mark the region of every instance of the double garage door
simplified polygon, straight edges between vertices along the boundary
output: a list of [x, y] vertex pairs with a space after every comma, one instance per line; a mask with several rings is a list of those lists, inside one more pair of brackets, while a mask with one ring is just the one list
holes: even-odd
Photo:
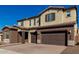
[[[63, 45], [67, 46], [67, 33], [64, 31], [59, 31], [57, 32], [42, 32], [41, 35], [41, 42], [42, 44], [46, 44], [59, 45]], [[37, 43], [37, 39], [36, 35], [32, 34], [32, 43]]]

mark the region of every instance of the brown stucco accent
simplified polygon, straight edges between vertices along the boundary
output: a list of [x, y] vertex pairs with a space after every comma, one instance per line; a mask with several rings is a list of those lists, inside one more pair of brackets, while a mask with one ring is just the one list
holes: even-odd
[[10, 38], [10, 43], [18, 43], [18, 31], [16, 30], [10, 30], [10, 34], [9, 38], [10, 36], [9, 40]]
[[70, 22], [68, 23], [60, 24], [47, 26], [42, 26], [29, 28], [25, 28], [28, 30], [40, 29], [52, 28], [55, 28], [66, 27], [72, 26], [76, 23], [74, 22]]
[[22, 30], [26, 30], [27, 28], [23, 26], [12, 26]]
[[64, 11], [73, 9], [77, 9], [77, 7], [75, 6], [71, 6], [71, 7], [64, 9]]
[[18, 30], [18, 28], [11, 26], [4, 26], [6, 27], [2, 28], [3, 32], [5, 30], [10, 30], [8, 29], [14, 30]]
[[28, 32], [22, 31], [18, 31], [18, 42], [25, 44], [23, 43], [28, 42]]
[[22, 32], [18, 32], [18, 42], [21, 42], [22, 40]]
[[44, 26], [34, 27], [28, 28], [21, 26], [14, 26], [22, 30], [33, 30], [46, 28], [54, 28], [63, 27], [67, 27], [71, 26], [75, 24], [75, 22], [71, 22], [62, 24], [52, 25]]

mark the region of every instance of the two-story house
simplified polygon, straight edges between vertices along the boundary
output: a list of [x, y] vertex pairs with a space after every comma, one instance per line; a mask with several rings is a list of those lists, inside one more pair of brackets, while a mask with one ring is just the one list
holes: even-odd
[[39, 15], [28, 18], [23, 19], [16, 21], [18, 22], [18, 26], [14, 26], [12, 27], [17, 27], [18, 34], [21, 34], [17, 37], [19, 37], [18, 41], [21, 37], [22, 42], [28, 41], [26, 42], [30, 43], [45, 44], [62, 45], [66, 45], [64, 46], [70, 45], [74, 45], [78, 43], [78, 39], [76, 38], [77, 34], [77, 20], [78, 22], [77, 17], [77, 8], [75, 7], [66, 8], [58, 6], [54, 6], [54, 7], [52, 6], [50, 6], [44, 10], [40, 13], [39, 14]]

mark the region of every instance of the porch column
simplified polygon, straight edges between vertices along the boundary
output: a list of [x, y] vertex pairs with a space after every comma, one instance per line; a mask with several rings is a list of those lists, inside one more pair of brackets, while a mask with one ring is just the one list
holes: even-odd
[[22, 42], [24, 45], [25, 41], [25, 33], [26, 32], [22, 31]]
[[28, 32], [28, 43], [31, 43], [31, 34], [32, 33]]

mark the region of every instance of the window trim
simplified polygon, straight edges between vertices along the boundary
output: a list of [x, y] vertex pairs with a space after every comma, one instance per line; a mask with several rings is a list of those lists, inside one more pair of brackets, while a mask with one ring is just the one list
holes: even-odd
[[31, 26], [31, 20], [29, 20], [29, 26]]
[[[55, 13], [50, 13], [46, 15], [45, 16], [45, 22], [50, 22], [55, 20]], [[52, 16], [53, 14], [53, 18]], [[49, 17], [49, 18], [48, 19], [48, 17]]]
[[70, 10], [67, 10], [66, 13], [66, 17], [71, 17], [71, 13]]
[[34, 18], [34, 27], [36, 24], [36, 18]]

